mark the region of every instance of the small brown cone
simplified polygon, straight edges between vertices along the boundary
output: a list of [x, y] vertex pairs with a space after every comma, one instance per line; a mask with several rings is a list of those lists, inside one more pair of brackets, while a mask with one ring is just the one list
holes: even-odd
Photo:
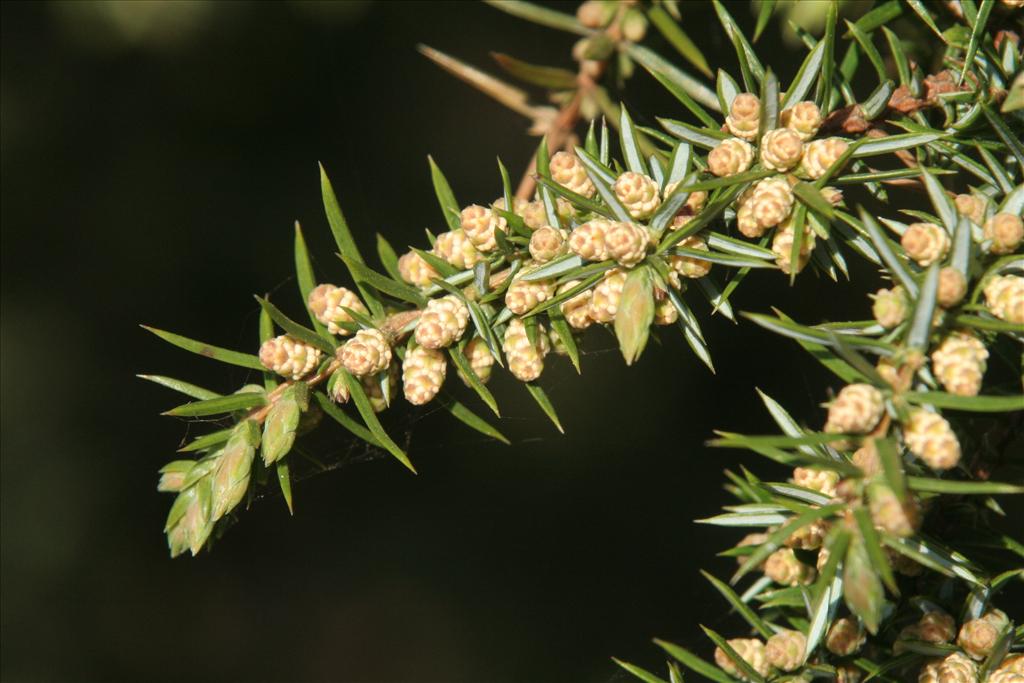
[[967, 621], [962, 625], [957, 638], [957, 643], [967, 655], [976, 660], [981, 660], [988, 656], [992, 651], [1008, 622], [1005, 614], [998, 610], [990, 610], [981, 617]]
[[955, 620], [952, 616], [940, 610], [934, 610], [926, 613], [922, 616], [917, 625], [917, 631], [921, 640], [933, 643], [950, 643], [957, 633]]
[[857, 620], [849, 617], [843, 617], [836, 620], [829, 629], [825, 639], [826, 648], [835, 655], [843, 657], [856, 653], [864, 644], [866, 636], [863, 628]]

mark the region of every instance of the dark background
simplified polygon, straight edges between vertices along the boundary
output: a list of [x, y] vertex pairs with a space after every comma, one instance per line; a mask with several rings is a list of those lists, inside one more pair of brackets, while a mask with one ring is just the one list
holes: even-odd
[[[714, 428], [763, 433], [773, 428], [752, 387], [758, 385], [816, 426], [831, 379], [801, 356], [796, 345], [717, 317], [705, 324], [719, 372], [712, 377], [673, 330], [627, 370], [607, 332], [590, 331], [582, 379], [562, 360], [553, 360], [544, 378], [568, 433], [560, 437], [520, 388], [504, 376], [494, 382], [513, 447], [488, 442], [443, 415], [399, 407], [387, 424], [406, 439], [420, 475], [414, 478], [389, 457], [335, 470], [298, 483], [293, 519], [278, 498], [257, 501], [212, 553], [170, 561], [160, 530], [171, 496], [156, 493], [156, 471], [198, 426], [158, 415], [181, 398], [134, 378], [134, 372], [168, 374], [228, 392], [247, 380], [245, 373], [179, 352], [136, 327], [143, 322], [233, 348], [256, 349], [256, 293], [269, 292], [290, 311], [300, 305], [291, 276], [292, 221], [303, 221], [322, 280], [345, 282], [321, 209], [316, 161], [324, 161], [363, 249], [372, 254], [375, 231], [399, 245], [423, 243], [422, 228], [442, 225], [425, 162], [428, 152], [443, 166], [462, 203], [489, 201], [499, 194], [496, 154], [518, 175], [536, 142], [525, 137], [526, 122], [443, 73], [414, 51], [420, 41], [492, 70], [488, 50], [566, 66], [573, 37], [508, 17], [480, 3], [390, 3], [332, 5], [245, 3], [210, 5], [2, 4], [2, 678], [9, 681], [174, 680], [313, 681], [624, 681], [610, 655], [664, 671], [654, 635], [711, 653], [696, 624], [729, 630], [725, 605], [698, 574], [700, 566], [722, 574], [733, 561], [713, 557], [741, 535], [692, 524], [726, 501], [720, 470], [746, 463], [768, 478], [787, 474], [752, 457], [703, 447]], [[864, 316], [868, 302], [808, 273], [792, 290], [778, 274], [761, 273], [735, 298], [739, 309], [764, 310], [772, 304], [803, 320]], [[688, 29], [716, 66], [735, 67], [709, 6], [684, 3]], [[642, 75], [620, 95], [635, 112], [686, 117]], [[784, 47], [772, 26], [758, 48], [787, 79], [802, 55]], [[330, 425], [329, 461], [363, 449]], [[745, 27], [753, 24], [746, 2], [730, 7]]]

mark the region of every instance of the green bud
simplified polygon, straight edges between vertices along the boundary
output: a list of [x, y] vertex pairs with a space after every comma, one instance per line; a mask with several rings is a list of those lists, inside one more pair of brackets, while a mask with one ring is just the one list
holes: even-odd
[[294, 443], [302, 414], [309, 406], [309, 388], [305, 382], [297, 382], [286, 389], [271, 408], [265, 421], [262, 440], [262, 457], [265, 464], [269, 465], [277, 461], [289, 452]]
[[628, 366], [638, 359], [647, 343], [650, 327], [653, 321], [655, 307], [652, 282], [649, 267], [640, 267], [628, 272], [614, 320], [614, 327], [621, 351]]
[[243, 498], [248, 485], [252, 462], [255, 454], [255, 449], [260, 440], [259, 428], [253, 420], [245, 420], [236, 426], [231, 437], [220, 454], [212, 480], [212, 499], [211, 520], [216, 521], [236, 506]]
[[633, 8], [626, 13], [621, 23], [623, 35], [628, 41], [635, 42], [641, 41], [645, 36], [648, 26], [648, 20], [641, 10]]
[[158, 485], [158, 491], [165, 492], [176, 492], [182, 490], [187, 474], [197, 462], [193, 460], [180, 460], [169, 463], [159, 470], [161, 476]]

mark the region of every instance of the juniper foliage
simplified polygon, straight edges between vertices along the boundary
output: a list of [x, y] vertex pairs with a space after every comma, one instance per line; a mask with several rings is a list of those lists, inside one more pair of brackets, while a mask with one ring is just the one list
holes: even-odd
[[[748, 468], [725, 474], [736, 503], [698, 523], [743, 529], [748, 535], [722, 552], [739, 562], [732, 577], [704, 576], [748, 627], [727, 637], [707, 629], [708, 657], [656, 640], [669, 656], [668, 681], [682, 681], [681, 666], [711, 681], [839, 680], [1024, 681], [1024, 628], [999, 600], [1005, 587], [1024, 580], [1024, 543], [999, 531], [1000, 496], [1020, 495], [1024, 447], [1021, 345], [1024, 341], [1024, 77], [1019, 34], [1024, 24], [1019, 1], [888, 2], [840, 26], [838, 2], [828, 2], [821, 36], [797, 31], [808, 52], [796, 74], [776, 74], [753, 47], [776, 8], [773, 1], [759, 1], [756, 31], [749, 40], [721, 2], [713, 5], [735, 53], [738, 71], [713, 70], [685, 29], [685, 9], [673, 0], [648, 3], [588, 0], [574, 16], [516, 0], [490, 3], [508, 14], [580, 36], [573, 50], [577, 72], [494, 55], [499, 67], [518, 80], [548, 89], [554, 106], [531, 104], [523, 90], [432, 48], [420, 47], [428, 58], [525, 116], [542, 140], [518, 187], [499, 160], [495, 202], [462, 207], [439, 166], [429, 160], [443, 230], [401, 256], [378, 234], [376, 269], [359, 252], [326, 171], [320, 177], [326, 217], [354, 289], [318, 282], [299, 225], [293, 238], [297, 280], [310, 320], [297, 322], [260, 297], [259, 354], [224, 349], [155, 328], [146, 329], [189, 352], [263, 373], [263, 382], [223, 395], [178, 379], [142, 375], [192, 399], [165, 414], [181, 417], [217, 417], [219, 428], [195, 438], [162, 470], [158, 489], [176, 494], [165, 527], [172, 556], [210, 546], [260, 487], [278, 486], [290, 510], [295, 442], [329, 420], [416, 470], [377, 416], [403, 393], [415, 405], [437, 400], [454, 417], [489, 437], [507, 441], [495, 426], [443, 386], [457, 376], [488, 412], [501, 414], [487, 383], [496, 365], [511, 372], [560, 431], [559, 419], [539, 380], [551, 351], [567, 356], [579, 372], [584, 329], [610, 326], [628, 365], [641, 356], [654, 326], [676, 326], [698, 358], [713, 371], [712, 353], [701, 330], [703, 309], [791, 338], [837, 377], [821, 430], [760, 394], [780, 433], [754, 436], [720, 431], [711, 446], [749, 451], [795, 469], [788, 481], [764, 481]], [[893, 286], [865, 296], [865, 319], [821, 324], [795, 321], [779, 310], [736, 313], [729, 299], [739, 287], [760, 277], [796, 277], [808, 270], [844, 286], [850, 259], [866, 259]], [[641, 127], [608, 92], [639, 72], [650, 73], [681, 105], [655, 129]], [[934, 39], [917, 62], [887, 24], [900, 17], [919, 22]], [[652, 25], [683, 60], [659, 55], [642, 44]], [[665, 679], [618, 659], [620, 666], [648, 683]]]

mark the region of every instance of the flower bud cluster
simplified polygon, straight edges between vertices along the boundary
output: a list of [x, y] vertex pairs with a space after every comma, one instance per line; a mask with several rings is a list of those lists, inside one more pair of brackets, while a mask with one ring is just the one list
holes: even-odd
[[782, 585], [790, 586], [805, 585], [812, 582], [816, 574], [815, 569], [801, 562], [792, 549], [787, 547], [775, 551], [765, 560], [764, 571], [765, 575], [773, 581]]
[[1015, 324], [1024, 324], [1024, 277], [1013, 275], [1004, 275], [991, 278], [984, 288], [984, 294], [987, 308], [996, 318]]
[[261, 364], [269, 370], [277, 374], [297, 381], [311, 372], [319, 365], [322, 353], [319, 349], [287, 335], [282, 335], [263, 342], [260, 348], [259, 357]]
[[987, 202], [982, 196], [970, 194], [958, 194], [954, 199], [955, 206], [959, 214], [967, 217], [974, 223], [980, 226], [985, 222], [985, 218]]
[[988, 352], [983, 342], [971, 332], [959, 331], [952, 333], [944, 339], [931, 355], [933, 373], [949, 393], [965, 396], [976, 396], [980, 391], [988, 357]]
[[813, 180], [823, 177], [830, 167], [837, 162], [847, 150], [850, 144], [842, 138], [832, 137], [809, 142], [805, 147], [802, 160], [797, 174]]
[[595, 322], [604, 323], [609, 323], [613, 321], [617, 312], [627, 275], [626, 271], [620, 268], [615, 268], [606, 272], [604, 278], [593, 288], [588, 310], [589, 317]]
[[650, 217], [660, 204], [661, 200], [658, 184], [651, 178], [645, 175], [629, 171], [619, 176], [613, 185], [613, 189], [618, 199], [634, 219], [642, 220]]
[[490, 252], [497, 248], [497, 243], [495, 235], [496, 229], [507, 233], [507, 223], [505, 218], [501, 217], [489, 208], [474, 204], [462, 209], [460, 215], [461, 229], [464, 234], [478, 251], [484, 253]]
[[375, 374], [384, 370], [389, 366], [392, 356], [391, 348], [386, 338], [378, 329], [368, 329], [357, 332], [355, 336], [343, 345], [341, 349], [341, 363], [352, 375], [363, 376]]
[[320, 284], [310, 291], [307, 301], [309, 308], [320, 322], [327, 326], [329, 333], [337, 335], [349, 335], [353, 333], [339, 325], [342, 323], [349, 323], [354, 322], [352, 317], [343, 309], [349, 309], [358, 313], [367, 314], [367, 309], [355, 293], [348, 289], [330, 284]]
[[910, 310], [910, 302], [903, 287], [897, 285], [890, 289], [880, 289], [872, 296], [873, 300], [872, 312], [875, 319], [881, 326], [887, 329], [892, 329], [906, 320]]
[[[490, 379], [494, 362], [494, 357], [484, 340], [479, 337], [475, 337], [466, 344], [463, 350], [463, 354], [469, 362], [471, 368], [483, 384], [486, 384]], [[468, 385], [469, 383], [466, 377], [464, 377], [460, 370], [460, 378]]]
[[[593, 294], [593, 289], [586, 289], [573, 296], [560, 304], [560, 309], [567, 322], [572, 328], [580, 330], [588, 328], [594, 320], [590, 315], [590, 305]], [[562, 294], [571, 290], [580, 284], [580, 280], [570, 280], [559, 286], [557, 293]]]
[[767, 640], [765, 647], [765, 655], [770, 665], [787, 672], [797, 669], [803, 663], [807, 642], [806, 637], [802, 632], [791, 630], [783, 630], [776, 633]]
[[927, 663], [922, 669], [918, 679], [918, 683], [977, 683], [977, 665], [958, 651], [942, 659]]
[[538, 263], [545, 263], [557, 257], [564, 251], [568, 238], [568, 233], [564, 230], [545, 225], [536, 229], [531, 236], [528, 247], [531, 257]]
[[967, 621], [962, 625], [957, 638], [957, 643], [967, 655], [976, 660], [982, 660], [990, 654], [1009, 623], [1009, 619], [1003, 611], [996, 609], [991, 609], [978, 618]]
[[914, 409], [903, 426], [903, 438], [909, 450], [929, 466], [937, 470], [947, 470], [957, 466], [961, 457], [961, 450], [959, 442], [947, 420], [939, 414], [922, 409]]
[[549, 163], [549, 168], [552, 180], [569, 190], [588, 198], [592, 197], [596, 193], [596, 188], [590, 179], [581, 161], [573, 154], [563, 151], [559, 151], [552, 156]]
[[437, 236], [433, 250], [435, 254], [457, 268], [462, 269], [471, 269], [476, 263], [484, 258], [467, 236], [462, 229], [442, 233]]
[[766, 132], [760, 142], [760, 158], [763, 165], [767, 168], [782, 172], [788, 171], [798, 165], [803, 155], [803, 143], [799, 133], [789, 128], [778, 128]]
[[[400, 276], [405, 282], [418, 287], [426, 287], [430, 285], [433, 278], [440, 277], [435, 269], [415, 251], [409, 251], [398, 259], [398, 268]], [[435, 247], [435, 253], [439, 254]]]
[[795, 222], [792, 215], [778, 227], [772, 239], [772, 250], [776, 258], [776, 263], [780, 270], [785, 273], [800, 272], [808, 263], [816, 242], [816, 236], [806, 221], [802, 231], [802, 237], [795, 267], [792, 261], [793, 244], [795, 236]]
[[739, 138], [729, 138], [718, 144], [708, 155], [708, 167], [713, 174], [720, 177], [732, 176], [749, 170], [754, 158], [754, 150], [748, 142]]
[[865, 434], [871, 432], [882, 417], [884, 406], [883, 396], [874, 386], [860, 383], [845, 386], [829, 407], [828, 416], [824, 429], [826, 433], [849, 434]]
[[[739, 638], [728, 640], [728, 644], [740, 658], [762, 677], [768, 675], [770, 665], [768, 661], [764, 643], [760, 640], [755, 638]], [[715, 663], [724, 671], [743, 680], [749, 680], [725, 651], [720, 648], [716, 647], [714, 654]]]
[[435, 397], [441, 388], [445, 378], [447, 366], [445, 355], [440, 350], [418, 346], [408, 351], [402, 365], [403, 386], [405, 398], [414, 405], [423, 405]]
[[645, 257], [650, 238], [646, 228], [637, 224], [604, 220], [592, 220], [577, 227], [569, 236], [569, 250], [586, 260], [597, 261], [613, 259], [623, 266], [628, 268], [636, 265]]
[[554, 294], [556, 288], [554, 280], [547, 279], [537, 280], [523, 280], [521, 272], [508, 287], [505, 294], [505, 304], [511, 312], [517, 315], [524, 315], [537, 306], [551, 298]]
[[1001, 255], [1013, 253], [1021, 244], [1024, 239], [1024, 222], [1020, 216], [1008, 213], [997, 213], [984, 223], [983, 234], [988, 246], [988, 251], [993, 254]]
[[452, 295], [429, 300], [416, 325], [415, 336], [417, 344], [429, 349], [438, 349], [446, 347], [459, 340], [465, 332], [468, 323], [469, 313], [468, 307], [457, 297]]
[[725, 122], [725, 126], [731, 134], [747, 141], [754, 141], [758, 136], [760, 121], [760, 101], [758, 97], [749, 93], [740, 93], [734, 98]]
[[834, 621], [827, 634], [825, 640], [826, 648], [832, 653], [838, 656], [849, 656], [859, 651], [866, 641], [866, 635], [863, 627], [855, 618], [843, 617]]
[[[674, 254], [669, 256], [668, 263], [672, 274], [691, 279], [696, 279], [706, 276], [710, 272], [712, 265], [710, 261], [687, 255]], [[680, 241], [677, 246], [692, 250], [709, 251], [707, 242], [701, 235], [691, 235]], [[681, 285], [677, 282], [672, 283], [678, 289]]]
[[808, 141], [816, 135], [822, 123], [821, 111], [813, 101], [802, 101], [792, 107], [782, 111], [780, 117], [780, 123], [786, 128], [797, 133], [802, 141]]
[[530, 382], [538, 378], [542, 372], [544, 365], [544, 357], [550, 352], [550, 344], [546, 331], [542, 325], [538, 324], [534, 341], [530, 340], [524, 323], [519, 318], [513, 318], [509, 323], [504, 336], [503, 350], [507, 359], [510, 372], [519, 380], [525, 382]]
[[945, 258], [950, 248], [950, 238], [945, 229], [932, 223], [911, 223], [901, 237], [901, 244], [908, 257], [914, 260], [919, 266], [926, 267]]

